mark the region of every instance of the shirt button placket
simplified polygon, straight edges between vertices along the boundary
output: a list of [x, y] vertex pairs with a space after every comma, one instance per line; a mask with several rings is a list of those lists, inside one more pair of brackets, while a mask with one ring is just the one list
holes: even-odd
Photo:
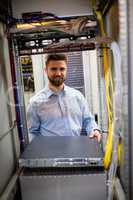
[[59, 102], [62, 114], [62, 116], [64, 119], [63, 118], [64, 122], [64, 126], [66, 127], [66, 130], [69, 130], [69, 126], [68, 119], [69, 115], [68, 117], [67, 104], [66, 103], [60, 95], [59, 97]]

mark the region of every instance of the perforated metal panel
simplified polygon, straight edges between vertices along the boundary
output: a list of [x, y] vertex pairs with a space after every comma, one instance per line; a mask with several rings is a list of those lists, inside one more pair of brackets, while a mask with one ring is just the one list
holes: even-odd
[[28, 199], [37, 200], [67, 200], [95, 200], [99, 199], [106, 200], [106, 176], [103, 172], [103, 174], [99, 174], [79, 175], [73, 175], [53, 176], [21, 176], [20, 179], [21, 188], [22, 196], [22, 200], [30, 200]]
[[83, 65], [82, 58], [82, 52], [69, 52], [68, 55], [68, 67], [67, 80], [65, 82], [68, 86], [72, 87], [78, 90], [83, 94], [85, 94], [84, 81]]
[[128, 200], [129, 192], [129, 164], [129, 142], [128, 123], [129, 118], [128, 115], [128, 65], [128, 44], [127, 39], [128, 35], [127, 16], [127, 3], [123, 0], [119, 0], [119, 28], [120, 36], [119, 41], [122, 59], [122, 69], [123, 87], [123, 109], [122, 111], [123, 125], [122, 129], [124, 142], [124, 153], [123, 158], [125, 159], [121, 162], [120, 173], [120, 178], [122, 182], [123, 187], [127, 194], [127, 198]]

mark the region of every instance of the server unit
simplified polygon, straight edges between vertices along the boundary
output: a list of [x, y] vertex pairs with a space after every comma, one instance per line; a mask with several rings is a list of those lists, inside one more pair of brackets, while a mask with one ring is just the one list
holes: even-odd
[[51, 137], [38, 136], [31, 142], [25, 150], [20, 159], [19, 164], [23, 169], [19, 178], [20, 182], [22, 197], [23, 200], [30, 200], [28, 199], [37, 200], [82, 200], [95, 200], [99, 199], [106, 200], [106, 175], [103, 166], [103, 154], [100, 145], [94, 140], [89, 139], [87, 136], [75, 137], [68, 136], [62, 137], [61, 136]]

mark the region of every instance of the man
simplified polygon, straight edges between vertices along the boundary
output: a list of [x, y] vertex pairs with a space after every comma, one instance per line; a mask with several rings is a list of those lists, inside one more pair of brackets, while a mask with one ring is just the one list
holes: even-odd
[[28, 123], [29, 133], [33, 135], [37, 135], [41, 134], [45, 136], [80, 136], [82, 129], [85, 129], [90, 138], [96, 138], [99, 143], [101, 139], [101, 134], [95, 121], [88, 109], [87, 103], [83, 95], [78, 91], [65, 85], [64, 82], [66, 78], [67, 70], [67, 57], [63, 54], [52, 54], [47, 57], [45, 72], [46, 71], [48, 79], [48, 86], [42, 90], [31, 99], [28, 108], [27, 117]]

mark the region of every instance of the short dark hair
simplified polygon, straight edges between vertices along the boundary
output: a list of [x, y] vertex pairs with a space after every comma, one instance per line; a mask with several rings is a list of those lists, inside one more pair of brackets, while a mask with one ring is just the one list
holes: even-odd
[[68, 61], [66, 54], [48, 54], [46, 61], [46, 67], [50, 61], [65, 61], [67, 64], [67, 59]]

